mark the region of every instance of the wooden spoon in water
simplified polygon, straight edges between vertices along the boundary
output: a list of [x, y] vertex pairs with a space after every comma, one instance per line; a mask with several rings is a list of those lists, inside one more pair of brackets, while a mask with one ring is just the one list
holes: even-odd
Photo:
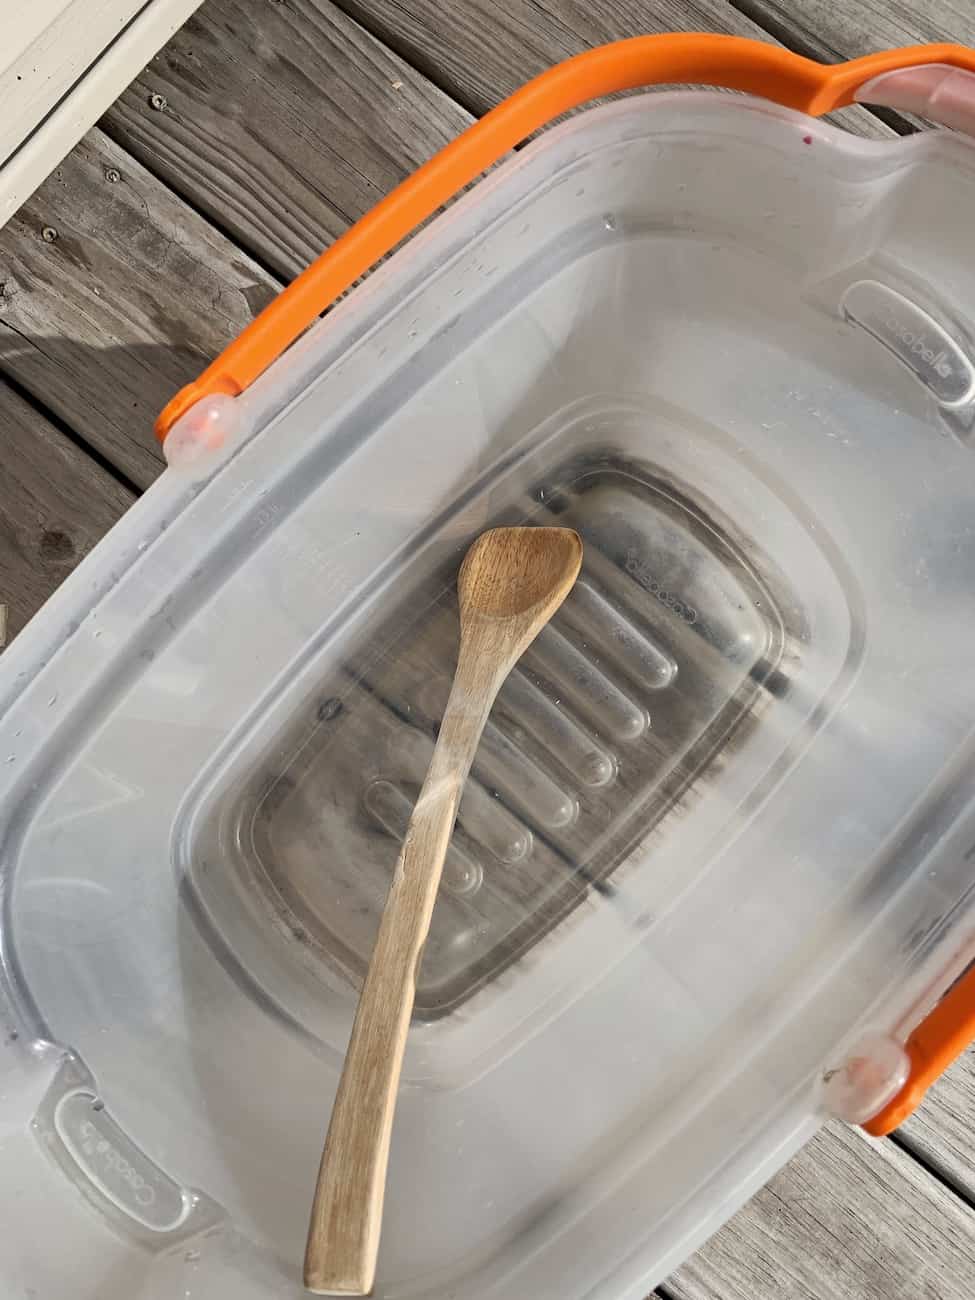
[[395, 870], [358, 1007], [321, 1162], [307, 1241], [304, 1271], [305, 1288], [320, 1294], [369, 1295], [374, 1281], [392, 1123], [404, 1049], [414, 1003], [417, 972], [463, 788], [495, 696], [512, 667], [562, 603], [578, 575], [582, 557], [582, 540], [570, 529], [515, 527], [494, 529], [479, 536], [466, 555], [458, 578], [461, 636], [457, 668], [428, 773], [418, 798]]

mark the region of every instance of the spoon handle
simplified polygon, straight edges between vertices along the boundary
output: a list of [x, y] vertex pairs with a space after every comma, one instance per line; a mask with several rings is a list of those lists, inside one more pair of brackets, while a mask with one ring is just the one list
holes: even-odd
[[414, 1002], [418, 968], [463, 787], [494, 698], [505, 674], [474, 653], [465, 653], [464, 645], [429, 769], [414, 810], [392, 880], [371, 961], [361, 993], [320, 1166], [305, 1255], [304, 1278], [306, 1289], [319, 1294], [367, 1295], [372, 1290], [378, 1249], [392, 1123], [405, 1045]]

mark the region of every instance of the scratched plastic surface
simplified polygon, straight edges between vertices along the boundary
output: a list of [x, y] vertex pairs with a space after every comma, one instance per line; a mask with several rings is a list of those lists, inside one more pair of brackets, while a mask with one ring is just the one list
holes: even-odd
[[242, 399], [220, 399], [173, 447], [173, 465], [0, 658], [0, 1223], [0, 1292], [66, 1300], [297, 1300], [303, 1238], [322, 1139], [384, 891], [435, 736], [457, 642], [454, 575], [470, 539], [495, 522], [564, 520], [585, 536], [581, 583], [501, 692], [465, 795], [422, 968], [394, 1133], [377, 1290], [379, 1300], [640, 1300], [822, 1123], [851, 1043], [900, 1060], [895, 1044], [975, 953], [971, 868], [975, 830], [972, 380], [975, 280], [970, 254], [975, 162], [965, 141], [932, 135], [870, 143], [736, 96], [644, 96], [581, 115], [519, 152], [319, 323]]

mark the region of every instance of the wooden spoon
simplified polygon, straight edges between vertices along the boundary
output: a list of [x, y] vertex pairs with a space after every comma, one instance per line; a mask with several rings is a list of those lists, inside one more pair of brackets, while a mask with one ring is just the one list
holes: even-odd
[[308, 1235], [304, 1269], [305, 1288], [319, 1294], [369, 1295], [374, 1280], [393, 1115], [407, 1033], [414, 1003], [417, 972], [462, 791], [493, 701], [508, 672], [562, 603], [578, 575], [582, 557], [582, 541], [571, 529], [517, 527], [495, 529], [479, 536], [466, 555], [458, 578], [461, 636], [457, 668], [431, 764], [411, 818], [393, 878], [358, 1007], [321, 1162]]

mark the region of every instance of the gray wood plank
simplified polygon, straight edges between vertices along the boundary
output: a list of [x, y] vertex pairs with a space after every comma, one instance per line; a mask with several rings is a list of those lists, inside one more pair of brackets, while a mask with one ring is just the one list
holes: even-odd
[[595, 5], [582, 0], [476, 0], [445, 6], [434, 0], [339, 0], [343, 7], [405, 54], [407, 58], [479, 115], [553, 63], [595, 45], [639, 34], [671, 31], [713, 31], [771, 40], [761, 29], [725, 0], [617, 0]]
[[[247, 0], [208, 0], [105, 116], [105, 126], [117, 140], [278, 273], [290, 278], [407, 175], [469, 124], [470, 115], [327, 0], [290, 0], [260, 6], [259, 31], [255, 32], [255, 7]], [[153, 95], [165, 97], [166, 108], [153, 110]]]
[[898, 1140], [943, 1177], [964, 1197], [975, 1205], [975, 1048], [972, 1048], [937, 1082], [913, 1116], [897, 1132]]
[[133, 494], [56, 429], [4, 381], [0, 380], [0, 454], [3, 466], [3, 490], [0, 494], [0, 602], [8, 606], [7, 638], [8, 642], [135, 499]]
[[277, 291], [278, 283], [101, 132], [92, 130], [0, 234], [0, 373], [8, 373], [140, 487], [149, 483], [162, 468], [161, 454], [152, 433], [152, 420], [174, 391], [196, 375]]
[[965, 44], [975, 44], [975, 9], [970, 0], [845, 0], [841, 5], [825, 0], [738, 0], [742, 9], [771, 30], [787, 45], [818, 58], [832, 61], [851, 58], [886, 48], [924, 42], [956, 41]]
[[[482, 114], [525, 81], [557, 61], [597, 44], [637, 35], [673, 31], [711, 31], [771, 41], [775, 38], [726, 0], [610, 0], [596, 5], [586, 0], [472, 0], [445, 6], [438, 0], [339, 0], [341, 6], [389, 43], [473, 112]], [[837, 116], [849, 130], [868, 136], [883, 136], [889, 132], [871, 115], [857, 108]]]
[[[210, 0], [153, 61], [103, 120], [113, 137], [276, 272], [290, 277], [471, 119], [455, 100], [480, 114], [545, 66], [595, 43], [645, 31], [708, 29], [771, 39], [724, 0], [626, 0], [596, 7], [574, 0], [543, 6], [528, 0], [477, 0], [443, 6], [436, 0], [343, 0], [343, 6], [406, 56], [405, 63], [328, 0], [291, 0], [262, 9], [259, 39], [254, 37], [252, 8], [244, 0]], [[883, 135], [886, 129], [862, 110], [851, 110], [845, 121], [859, 133]]]
[[970, 1300], [975, 1276], [975, 1212], [890, 1141], [875, 1141], [838, 1124], [823, 1131], [665, 1284], [664, 1290], [676, 1300], [894, 1300]]

